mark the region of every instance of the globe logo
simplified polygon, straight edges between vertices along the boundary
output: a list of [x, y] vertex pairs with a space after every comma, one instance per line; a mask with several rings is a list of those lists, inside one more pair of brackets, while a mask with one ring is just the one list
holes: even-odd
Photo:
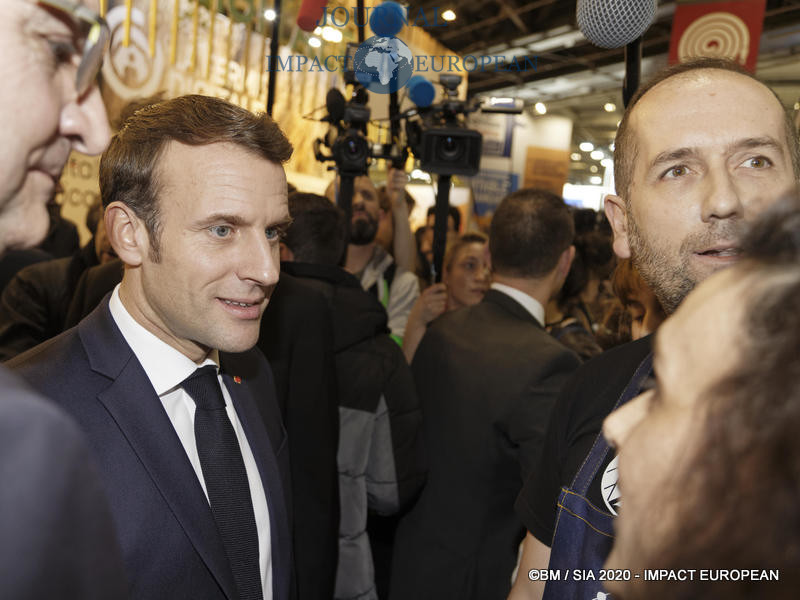
[[354, 57], [353, 66], [357, 80], [371, 92], [385, 94], [395, 92], [406, 85], [413, 73], [413, 56], [407, 45], [397, 38], [389, 36], [385, 37], [373, 36], [359, 45]]

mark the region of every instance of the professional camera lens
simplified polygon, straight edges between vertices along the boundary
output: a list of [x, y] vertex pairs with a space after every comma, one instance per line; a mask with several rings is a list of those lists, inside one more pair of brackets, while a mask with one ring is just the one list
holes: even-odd
[[437, 149], [437, 158], [446, 161], [454, 161], [459, 159], [463, 153], [464, 149], [464, 145], [461, 140], [453, 136], [445, 136], [442, 137]]

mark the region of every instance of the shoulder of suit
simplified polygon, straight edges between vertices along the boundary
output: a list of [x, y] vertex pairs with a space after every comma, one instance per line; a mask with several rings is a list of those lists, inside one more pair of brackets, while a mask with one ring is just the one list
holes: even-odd
[[14, 371], [23, 370], [27, 367], [40, 364], [56, 367], [64, 362], [64, 358], [76, 359], [85, 354], [79, 349], [80, 343], [77, 328], [72, 328], [30, 349], [6, 362], [5, 365]]
[[31, 439], [34, 432], [51, 432], [46, 435], [40, 436], [42, 440], [49, 439], [55, 444], [54, 436], [61, 440], [73, 438], [77, 441], [80, 437], [78, 426], [54, 404], [44, 398], [30, 387], [22, 378], [0, 365], [0, 387], [3, 391], [3, 400], [0, 404], [0, 439], [9, 442], [13, 436]]

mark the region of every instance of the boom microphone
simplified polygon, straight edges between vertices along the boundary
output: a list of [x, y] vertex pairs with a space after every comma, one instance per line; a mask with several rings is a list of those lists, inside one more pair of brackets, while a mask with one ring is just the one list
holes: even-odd
[[415, 105], [420, 108], [424, 108], [428, 107], [432, 104], [435, 94], [435, 88], [431, 82], [421, 75], [413, 75], [408, 81], [406, 86], [408, 91], [408, 96]]
[[399, 33], [407, 21], [406, 10], [399, 4], [393, 1], [388, 0], [374, 8], [369, 20], [370, 27], [376, 36], [385, 37], [392, 37]]
[[331, 88], [326, 95], [326, 109], [329, 115], [324, 120], [334, 124], [338, 124], [344, 116], [345, 107], [346, 103], [343, 95], [337, 88]]
[[603, 48], [614, 48], [625, 47], [625, 79], [623, 85], [623, 102], [626, 107], [639, 86], [641, 69], [641, 38], [655, 18], [656, 8], [656, 0], [638, 0], [634, 3], [630, 0], [577, 0], [577, 19], [579, 28], [586, 38], [596, 45]]
[[579, 29], [589, 41], [600, 47], [609, 49], [622, 47], [642, 36], [655, 19], [657, 0], [577, 0], [577, 20]]

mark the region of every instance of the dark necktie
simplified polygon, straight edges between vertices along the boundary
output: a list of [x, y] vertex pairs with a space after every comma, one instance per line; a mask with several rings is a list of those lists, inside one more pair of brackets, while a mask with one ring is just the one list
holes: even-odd
[[212, 513], [221, 536], [241, 600], [263, 600], [259, 561], [259, 551], [257, 530], [246, 470], [239, 445], [231, 422], [225, 410], [225, 403], [214, 366], [208, 365], [198, 369], [180, 385], [192, 397], [196, 405], [194, 424], [197, 449]]

